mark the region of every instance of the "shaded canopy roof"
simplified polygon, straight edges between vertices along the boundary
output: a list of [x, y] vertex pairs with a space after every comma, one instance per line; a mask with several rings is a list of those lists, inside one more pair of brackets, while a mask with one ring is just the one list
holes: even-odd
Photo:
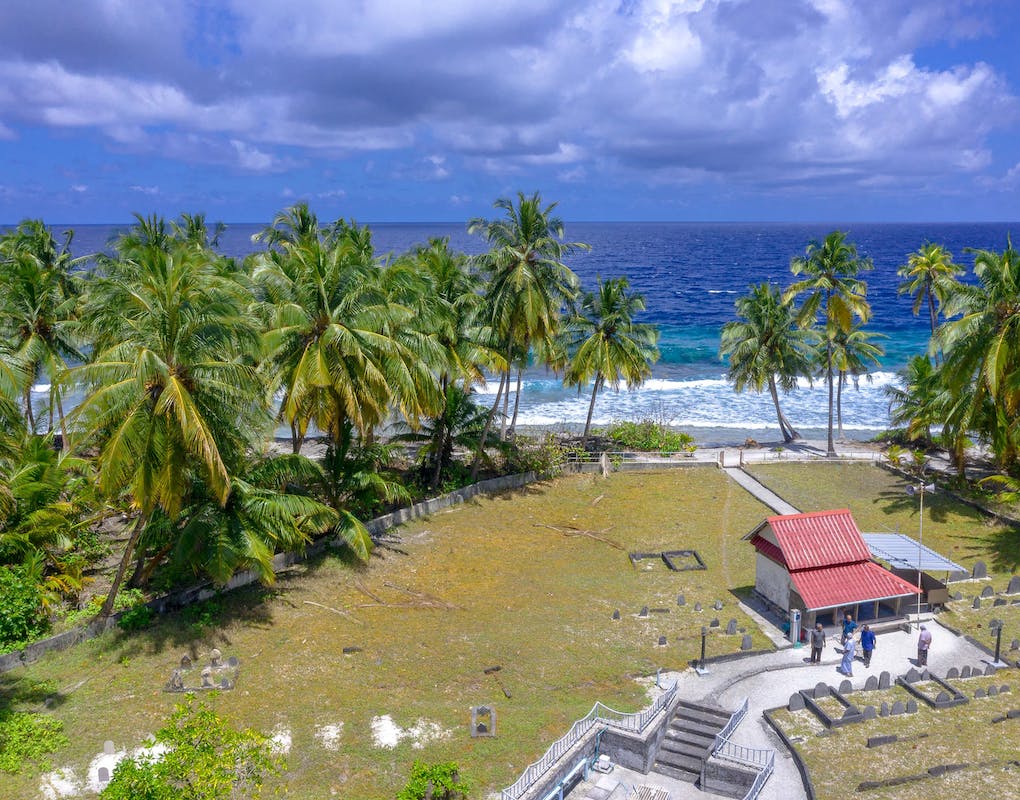
[[917, 588], [871, 561], [802, 570], [790, 573], [791, 580], [807, 609], [821, 609], [917, 594]]
[[888, 563], [892, 568], [931, 571], [966, 572], [965, 568], [924, 546], [917, 540], [903, 534], [895, 533], [863, 533], [863, 538], [873, 557]]

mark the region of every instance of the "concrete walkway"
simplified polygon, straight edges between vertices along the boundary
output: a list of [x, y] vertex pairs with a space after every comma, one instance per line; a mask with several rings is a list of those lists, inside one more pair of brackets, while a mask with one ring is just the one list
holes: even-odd
[[[836, 671], [842, 657], [837, 637], [833, 632], [823, 653], [821, 665], [810, 665], [808, 648], [789, 646], [775, 652], [709, 665], [708, 675], [698, 675], [693, 669], [661, 674], [660, 685], [665, 687], [678, 680], [680, 694], [684, 699], [732, 710], [738, 709], [746, 697], [750, 703], [747, 715], [730, 740], [736, 744], [758, 749], [771, 749], [776, 752], [775, 769], [761, 796], [764, 800], [806, 800], [807, 794], [793, 757], [763, 717], [764, 710], [787, 705], [791, 695], [801, 689], [810, 689], [820, 682], [836, 687], [847, 677]], [[690, 784], [653, 773], [648, 775], [617, 767], [607, 775], [594, 774], [570, 793], [571, 800], [586, 798], [623, 799], [636, 787], [649, 786], [668, 790], [671, 800], [706, 800], [714, 796]], [[888, 671], [894, 679], [915, 667], [918, 629], [912, 627], [909, 632], [898, 630], [879, 634], [870, 669], [857, 659], [851, 680], [855, 690], [862, 689], [868, 676]], [[928, 669], [941, 677], [953, 666], [985, 667], [991, 660], [987, 654], [932, 620], [926, 623], [933, 636]]]
[[762, 503], [773, 509], [778, 514], [786, 515], [800, 513], [798, 509], [794, 507], [740, 468], [725, 467], [721, 470]]

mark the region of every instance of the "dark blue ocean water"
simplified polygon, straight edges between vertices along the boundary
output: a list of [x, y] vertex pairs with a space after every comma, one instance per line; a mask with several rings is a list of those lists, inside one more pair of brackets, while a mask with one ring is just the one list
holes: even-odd
[[[685, 427], [701, 441], [742, 441], [746, 434], [763, 440], [777, 435], [774, 412], [768, 395], [736, 395], [724, 378], [725, 366], [718, 357], [719, 329], [734, 316], [734, 301], [754, 283], [770, 281], [784, 287], [794, 280], [788, 268], [792, 257], [803, 254], [807, 244], [835, 229], [846, 230], [862, 256], [871, 258], [875, 268], [864, 275], [873, 312], [870, 328], [889, 337], [881, 342], [887, 353], [871, 382], [861, 380], [859, 389], [846, 391], [844, 401], [844, 426], [850, 435], [867, 435], [887, 427], [888, 404], [883, 391], [913, 354], [923, 352], [928, 338], [928, 320], [912, 316], [910, 298], [898, 294], [897, 268], [927, 240], [945, 245], [968, 270], [973, 260], [966, 248], [1003, 250], [1010, 231], [1020, 229], [1017, 223], [947, 224], [597, 223], [568, 223], [565, 238], [590, 244], [591, 252], [575, 254], [567, 261], [587, 289], [594, 287], [596, 277], [628, 276], [634, 290], [644, 294], [647, 310], [643, 320], [660, 325], [662, 356], [647, 384], [635, 392], [605, 392], [596, 404], [595, 419], [600, 423], [623, 418], [652, 418]], [[563, 388], [556, 376], [539, 368], [528, 373], [522, 394], [519, 423], [571, 427], [584, 423], [588, 397]], [[484, 242], [458, 224], [389, 224], [371, 224], [377, 254], [398, 254], [434, 236], [449, 236], [452, 246], [473, 254], [484, 250]], [[818, 435], [826, 425], [826, 392], [819, 382], [812, 388], [806, 382], [783, 399], [784, 409], [795, 425], [808, 435]], [[220, 240], [220, 251], [239, 259], [256, 249], [250, 239], [263, 225], [231, 224]], [[76, 232], [73, 249], [76, 255], [103, 249], [117, 229], [111, 226], [72, 226]], [[479, 392], [492, 397], [495, 384]]]

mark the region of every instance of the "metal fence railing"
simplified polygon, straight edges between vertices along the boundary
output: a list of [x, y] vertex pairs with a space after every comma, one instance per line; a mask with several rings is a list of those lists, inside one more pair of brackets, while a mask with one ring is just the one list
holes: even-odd
[[749, 707], [749, 699], [745, 698], [739, 709], [731, 715], [730, 719], [715, 737], [712, 749], [713, 755], [722, 744], [730, 736], [746, 715]]
[[596, 725], [608, 725], [635, 733], [641, 733], [652, 719], [666, 707], [676, 695], [679, 683], [675, 682], [646, 709], [640, 712], [632, 713], [619, 712], [606, 706], [600, 702], [596, 703], [586, 716], [576, 721], [565, 735], [551, 745], [543, 756], [525, 769], [521, 776], [510, 786], [501, 791], [501, 800], [517, 800], [557, 763], [566, 754]]

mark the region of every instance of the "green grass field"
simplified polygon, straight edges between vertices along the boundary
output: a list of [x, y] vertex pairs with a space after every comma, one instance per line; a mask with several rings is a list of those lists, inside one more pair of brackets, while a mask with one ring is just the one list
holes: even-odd
[[[113, 634], [0, 676], [0, 702], [36, 711], [50, 695], [53, 715], [62, 720], [72, 744], [52, 757], [53, 766], [71, 767], [80, 778], [108, 738], [120, 747], [134, 747], [159, 726], [179, 698], [161, 690], [183, 653], [204, 662], [213, 646], [242, 662], [237, 689], [205, 698], [234, 724], [290, 734], [289, 768], [277, 785], [291, 797], [386, 798], [403, 786], [413, 759], [458, 761], [477, 798], [507, 785], [598, 700], [621, 710], [638, 710], [648, 703], [635, 677], [682, 666], [699, 652], [701, 627], [717, 616], [724, 627], [731, 616], [754, 637], [756, 649], [772, 645], [737, 609], [732, 589], [744, 591], [753, 584], [753, 551], [739, 538], [766, 515], [766, 509], [713, 468], [692, 468], [661, 472], [569, 477], [461, 506], [399, 530], [400, 543], [384, 549], [364, 569], [328, 556], [288, 572], [272, 590], [242, 590], [225, 596], [200, 631], [201, 610], [172, 615], [139, 635]], [[668, 572], [660, 560], [631, 565], [627, 551], [696, 548], [709, 567], [707, 571]], [[470, 706], [493, 703], [497, 714], [497, 737], [472, 739], [468, 732]], [[385, 714], [402, 730], [417, 729], [390, 749], [375, 744], [372, 720]], [[37, 798], [39, 774], [4, 775], [4, 798]], [[716, 634], [709, 638], [709, 655], [738, 650], [741, 637]], [[343, 726], [332, 751], [316, 736], [327, 726]], [[670, 611], [636, 617], [643, 605]], [[495, 677], [482, 671], [497, 664], [503, 668]], [[710, 610], [716, 598], [726, 603], [722, 612]], [[360, 652], [342, 655], [343, 647], [361, 647]], [[677, 607], [679, 593], [686, 594], [687, 606]]]

